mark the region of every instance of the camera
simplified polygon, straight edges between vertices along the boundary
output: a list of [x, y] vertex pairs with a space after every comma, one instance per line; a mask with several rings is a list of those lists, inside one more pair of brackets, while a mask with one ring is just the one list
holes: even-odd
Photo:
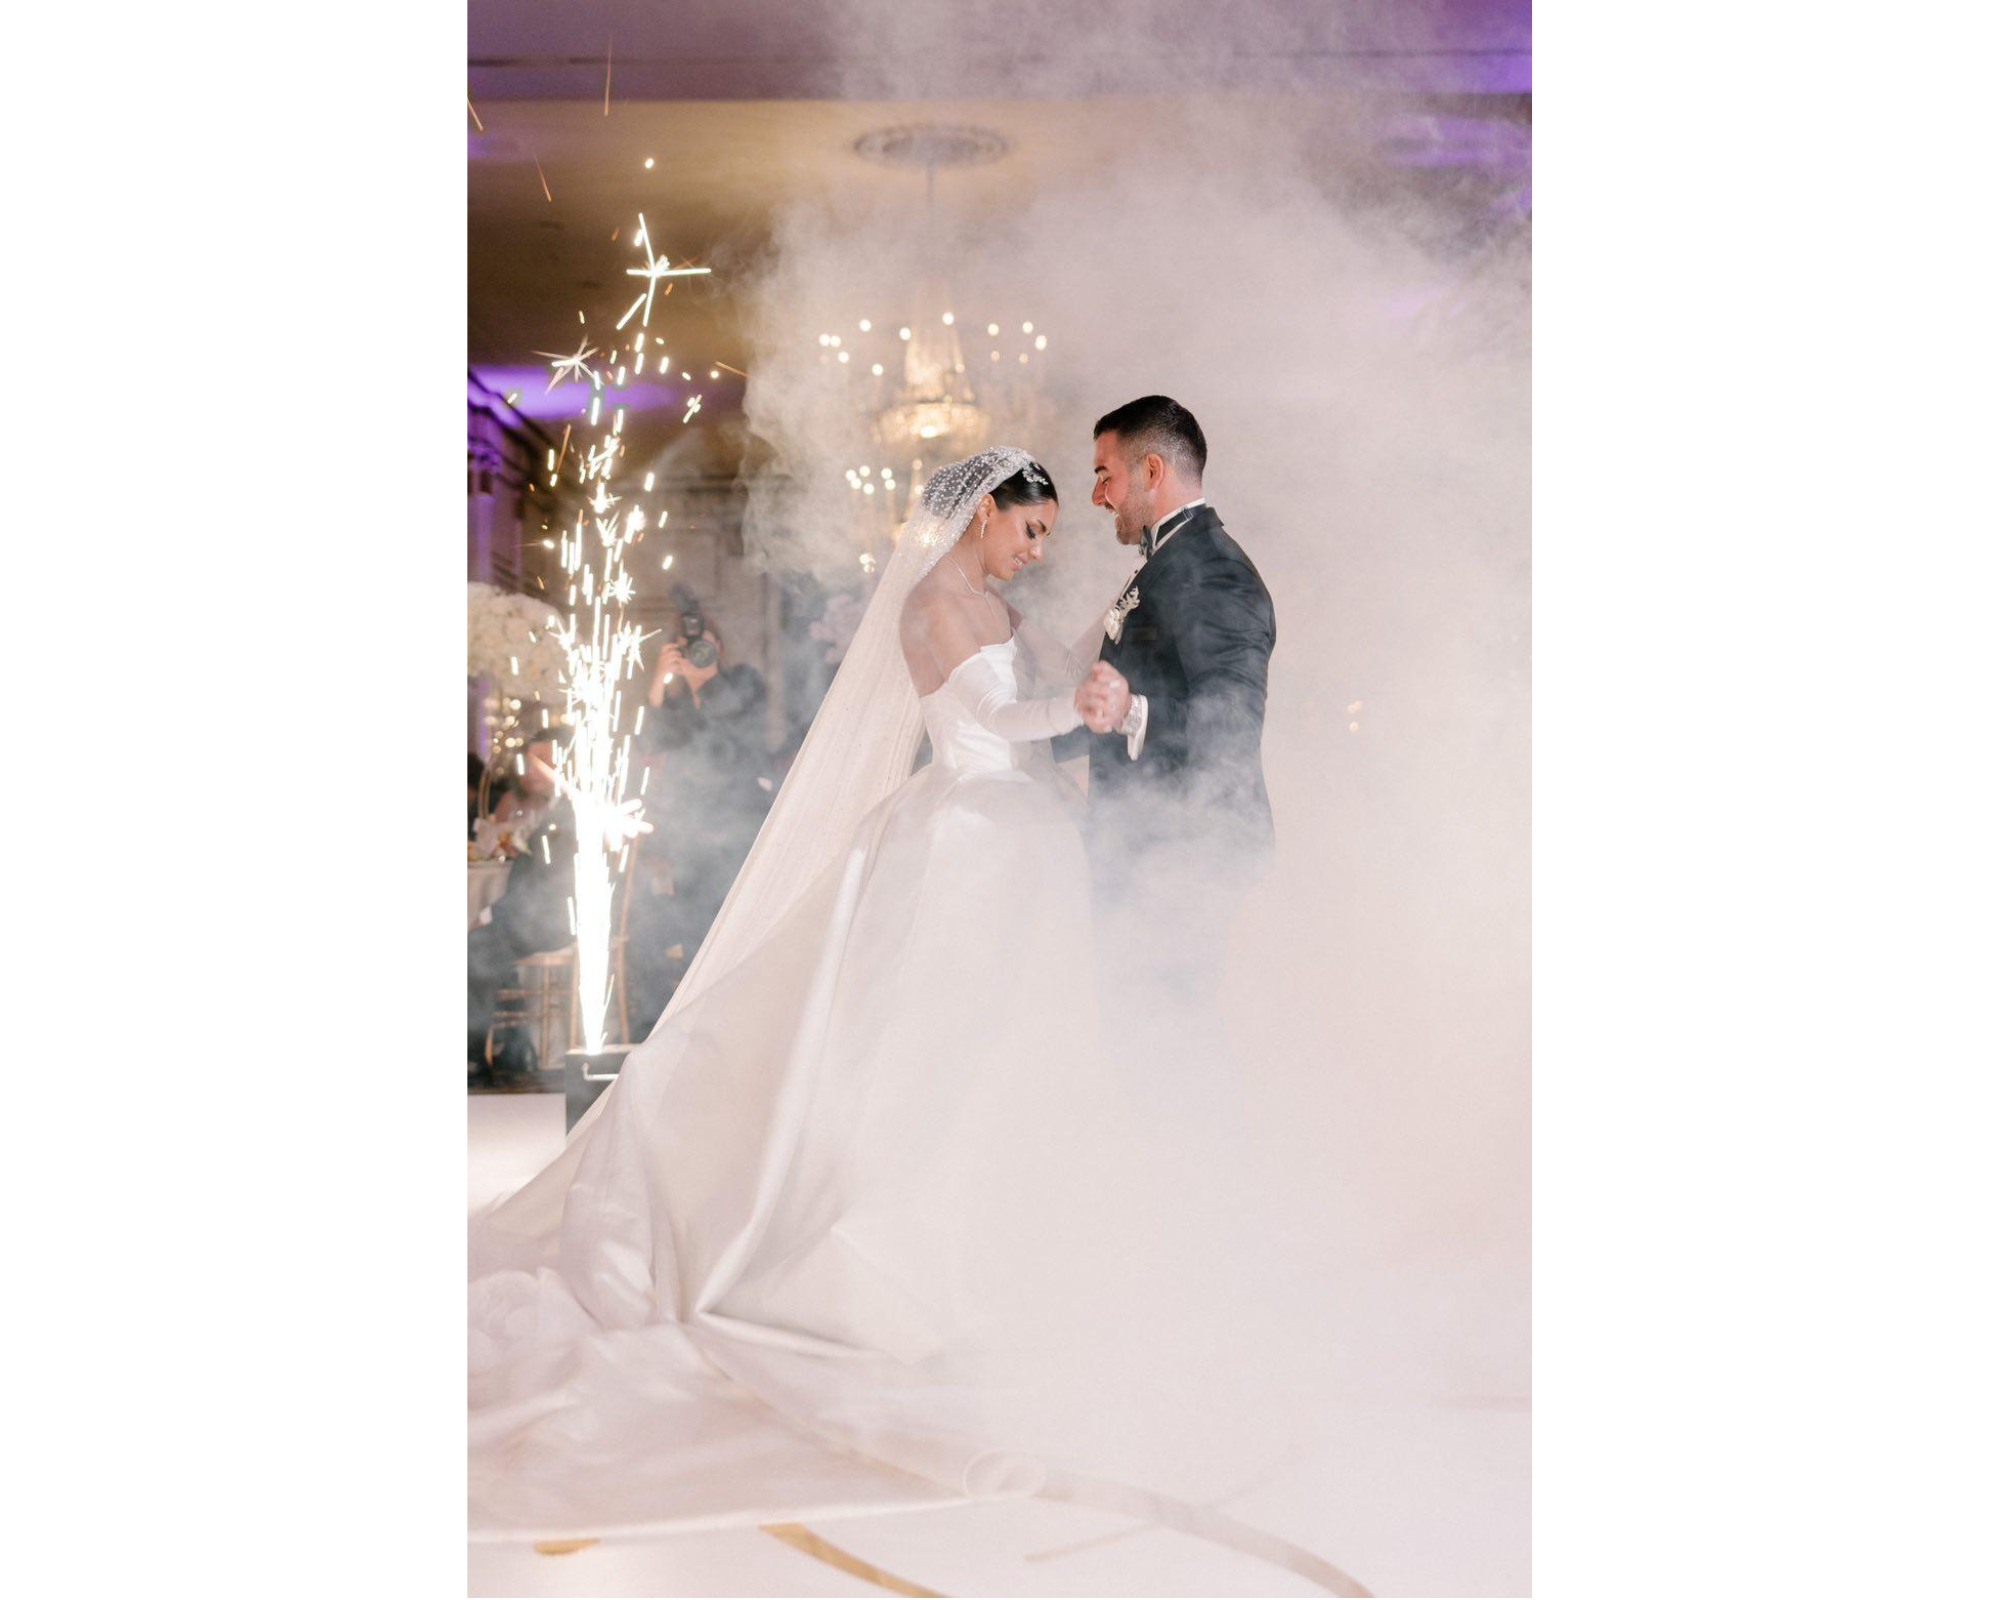
[[684, 586], [677, 586], [672, 595], [679, 614], [682, 653], [690, 666], [698, 670], [706, 671], [718, 665], [719, 655], [715, 644], [705, 636], [708, 628], [699, 598]]

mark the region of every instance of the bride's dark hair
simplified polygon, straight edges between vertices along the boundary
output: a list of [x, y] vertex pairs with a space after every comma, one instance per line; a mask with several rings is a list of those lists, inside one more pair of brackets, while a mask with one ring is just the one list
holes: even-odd
[[1006, 510], [1029, 504], [1060, 503], [1051, 477], [1039, 463], [1031, 459], [1027, 465], [995, 486], [991, 491], [997, 510]]

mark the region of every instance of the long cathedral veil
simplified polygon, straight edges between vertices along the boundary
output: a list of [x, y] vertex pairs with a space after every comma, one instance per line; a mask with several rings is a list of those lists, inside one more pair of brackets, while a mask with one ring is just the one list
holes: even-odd
[[[746, 859], [697, 954], [655, 1026], [655, 1035], [755, 950], [853, 838], [863, 818], [909, 777], [922, 734], [921, 710], [900, 647], [901, 612], [911, 590], [962, 536], [981, 497], [1034, 460], [1026, 451], [996, 446], [939, 469], [924, 485], [917, 505], [907, 517], [858, 629]], [[560, 1223], [564, 1195], [578, 1168], [590, 1134], [618, 1093], [615, 1082], [576, 1123], [560, 1155], [486, 1214], [481, 1226], [519, 1238], [535, 1238]]]
[[909, 776], [922, 736], [921, 713], [900, 645], [900, 614], [911, 590], [962, 536], [980, 499], [1033, 461], [1027, 451], [996, 446], [940, 469], [929, 479], [905, 523], [848, 650], [762, 827], [712, 926], [658, 1025], [663, 1025], [755, 948], [850, 841], [863, 818]]

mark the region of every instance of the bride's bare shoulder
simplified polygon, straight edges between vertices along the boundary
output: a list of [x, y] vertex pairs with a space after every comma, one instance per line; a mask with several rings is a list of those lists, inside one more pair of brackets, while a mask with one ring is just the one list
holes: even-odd
[[913, 586], [903, 603], [899, 619], [900, 630], [906, 642], [916, 636], [927, 634], [933, 627], [942, 603], [941, 591], [931, 582], [932, 575], [927, 575]]
[[900, 617], [900, 634], [906, 653], [922, 652], [935, 662], [939, 660], [958, 661], [978, 646], [977, 619], [967, 604], [946, 587], [932, 582], [933, 573], [915, 585], [905, 600]]
[[934, 656], [938, 636], [947, 623], [948, 596], [931, 583], [928, 575], [916, 583], [904, 600], [899, 617], [899, 632], [903, 648], [913, 665], [920, 659], [927, 660]]

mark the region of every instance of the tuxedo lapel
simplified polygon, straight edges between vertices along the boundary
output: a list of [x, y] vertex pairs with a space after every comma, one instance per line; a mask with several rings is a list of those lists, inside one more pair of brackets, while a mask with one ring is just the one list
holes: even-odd
[[1157, 585], [1165, 574], [1179, 571], [1180, 565], [1188, 559], [1182, 552], [1199, 542], [1208, 529], [1220, 525], [1212, 507], [1204, 505], [1197, 508], [1139, 568], [1132, 580], [1140, 589], [1143, 610], [1148, 584]]
[[1150, 573], [1156, 578], [1165, 565], [1173, 561], [1177, 551], [1196, 542], [1197, 536], [1221, 524], [1212, 506], [1205, 504], [1198, 507], [1174, 530], [1166, 541], [1140, 568], [1138, 576], [1142, 579]]
[[[1176, 551], [1193, 544], [1211, 527], [1220, 527], [1220, 520], [1210, 505], [1198, 506], [1135, 572], [1107, 610], [1098, 658], [1116, 666], [1118, 659], [1132, 655], [1131, 630], [1138, 626], [1157, 636], [1158, 620], [1147, 616], [1149, 599], [1165, 577], [1179, 570], [1174, 563], [1190, 559], [1176, 556]], [[1110, 621], [1114, 614], [1120, 614], [1115, 634]], [[1137, 594], [1136, 604], [1125, 605], [1135, 590]]]

